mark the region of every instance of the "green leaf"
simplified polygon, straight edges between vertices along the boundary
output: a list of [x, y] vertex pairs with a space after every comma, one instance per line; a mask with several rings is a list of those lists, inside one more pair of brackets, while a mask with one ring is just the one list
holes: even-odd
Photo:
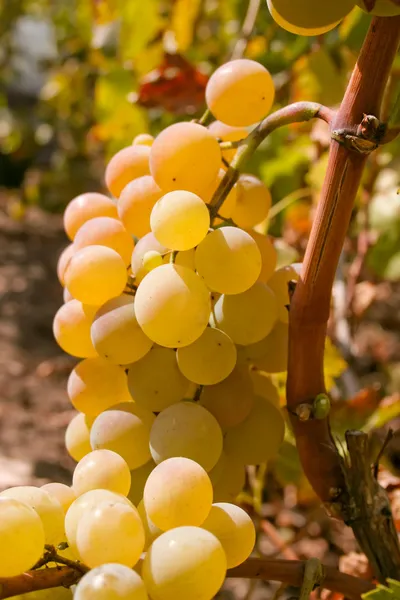
[[400, 582], [392, 579], [388, 579], [387, 582], [389, 587], [379, 584], [377, 585], [376, 589], [370, 591], [362, 595], [363, 600], [400, 600]]

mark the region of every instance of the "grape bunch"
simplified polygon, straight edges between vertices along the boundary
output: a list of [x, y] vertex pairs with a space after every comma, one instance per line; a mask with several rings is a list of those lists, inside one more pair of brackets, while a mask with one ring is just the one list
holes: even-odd
[[[63, 350], [80, 360], [69, 376], [66, 393], [77, 412], [66, 429], [65, 442], [68, 453], [77, 461], [71, 487], [58, 483], [12, 488], [0, 493], [0, 577], [17, 575], [33, 567], [43, 554], [44, 544], [60, 547], [59, 555], [83, 562], [90, 569], [74, 590], [75, 600], [146, 600], [212, 599], [222, 585], [227, 569], [243, 563], [254, 549], [255, 531], [251, 518], [234, 502], [245, 485], [246, 466], [268, 462], [278, 452], [285, 430], [278, 393], [269, 375], [286, 370], [288, 330], [288, 282], [299, 278], [295, 267], [276, 268], [277, 254], [270, 238], [253, 229], [267, 218], [272, 195], [257, 176], [242, 174], [217, 213], [212, 211], [212, 198], [232, 157], [232, 149], [220, 151], [220, 141], [238, 141], [271, 109], [275, 90], [269, 72], [259, 64], [243, 58], [223, 65], [210, 78], [206, 93], [208, 108], [217, 119], [208, 128], [196, 122], [180, 122], [166, 128], [155, 139], [144, 133], [112, 157], [106, 168], [105, 180], [110, 196], [87, 192], [72, 200], [64, 212], [64, 226], [71, 243], [58, 259], [58, 277], [64, 288], [64, 303], [54, 317], [53, 334]], [[60, 599], [73, 592], [61, 588], [50, 597]]]

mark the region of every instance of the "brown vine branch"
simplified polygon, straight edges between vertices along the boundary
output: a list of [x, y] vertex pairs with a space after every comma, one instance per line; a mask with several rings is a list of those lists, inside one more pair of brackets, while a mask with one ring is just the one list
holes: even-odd
[[[25, 593], [43, 589], [48, 589], [61, 586], [68, 587], [77, 583], [82, 576], [82, 571], [69, 567], [63, 566], [39, 570], [31, 571], [15, 577], [7, 578], [0, 578], [0, 600]], [[286, 560], [274, 560], [250, 558], [241, 565], [233, 569], [228, 570], [227, 577], [236, 578], [244, 578], [280, 581], [295, 586], [301, 586], [303, 579], [306, 561]], [[360, 600], [362, 594], [374, 589], [374, 585], [359, 578], [344, 574], [332, 567], [324, 566], [324, 579], [322, 587], [341, 593], [351, 600]]]

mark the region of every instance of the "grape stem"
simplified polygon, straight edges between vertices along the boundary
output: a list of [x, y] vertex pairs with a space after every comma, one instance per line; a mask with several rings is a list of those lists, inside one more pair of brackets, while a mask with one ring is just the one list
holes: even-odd
[[[70, 561], [71, 565], [54, 567], [41, 570], [32, 570], [15, 577], [5, 578], [0, 578], [0, 600], [30, 592], [63, 586], [68, 587], [77, 583], [87, 569], [83, 564]], [[234, 578], [244, 578], [279, 581], [295, 586], [302, 586], [306, 571], [307, 561], [250, 558], [238, 567], [228, 570], [227, 577]], [[374, 585], [367, 581], [345, 574], [330, 566], [323, 566], [323, 576], [319, 581], [321, 587], [340, 593], [351, 600], [360, 600], [362, 594], [374, 589]], [[58, 556], [56, 552], [57, 562], [64, 564], [67, 559]]]

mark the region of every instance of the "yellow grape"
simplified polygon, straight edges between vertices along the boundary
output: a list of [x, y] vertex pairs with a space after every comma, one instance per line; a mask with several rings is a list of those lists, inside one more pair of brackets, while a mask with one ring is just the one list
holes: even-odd
[[11, 577], [19, 575], [32, 568], [37, 561], [41, 558], [44, 550], [45, 536], [42, 522], [35, 510], [24, 502], [13, 498], [0, 497], [0, 577]]
[[65, 283], [73, 297], [85, 304], [95, 305], [100, 306], [110, 299], [122, 293], [125, 287], [127, 279], [126, 269], [123, 261], [120, 255], [112, 249], [101, 245], [94, 245], [85, 247], [75, 252], [68, 265], [65, 275]]
[[131, 502], [123, 495], [104, 489], [95, 489], [80, 495], [70, 506], [65, 517], [65, 530], [68, 543], [74, 554], [77, 555], [76, 540], [77, 527], [80, 520], [86, 509], [92, 509], [103, 502], [123, 503], [129, 506], [133, 506]]
[[249, 516], [243, 509], [236, 505], [229, 503], [213, 503], [210, 513], [201, 527], [215, 535], [220, 542], [226, 554], [228, 568], [233, 568], [244, 562], [250, 555], [255, 545], [256, 535], [254, 524], [252, 520]]
[[136, 317], [145, 334], [156, 343], [166, 347], [175, 348], [188, 345], [196, 340], [203, 332], [207, 325], [210, 311], [210, 302], [209, 293], [203, 281], [190, 269], [172, 264], [165, 264], [149, 272], [139, 285], [135, 298]]
[[265, 284], [257, 281], [253, 286], [241, 294], [229, 295], [224, 295], [220, 297], [213, 307], [212, 318], [212, 324], [224, 331], [230, 337], [234, 343], [244, 345], [252, 344], [259, 341], [269, 334], [277, 320], [278, 312], [277, 299], [271, 289]]
[[286, 266], [277, 269], [268, 281], [268, 285], [274, 293], [278, 302], [278, 319], [285, 323], [288, 323], [289, 317], [288, 307], [290, 303], [289, 290], [289, 281], [299, 281], [299, 275], [296, 269], [291, 266]]
[[145, 536], [145, 542], [144, 551], [147, 551], [153, 541], [163, 533], [162, 530], [155, 525], [148, 516], [144, 506], [143, 498], [139, 503], [137, 507], [138, 512], [140, 516], [144, 528]]
[[83, 360], [74, 368], [69, 377], [67, 385], [67, 389], [68, 395], [74, 407], [78, 410], [90, 416], [96, 416], [108, 408], [116, 404], [127, 401], [130, 397], [127, 385], [127, 378], [125, 372], [121, 367], [114, 365], [101, 357]]
[[236, 185], [237, 189], [237, 200], [232, 215], [233, 220], [240, 228], [249, 229], [262, 222], [268, 215], [272, 202], [271, 193], [264, 183], [255, 176], [246, 174], [240, 176]]
[[355, 0], [340, 0], [333, 2], [325, 3], [318, 0], [304, 0], [301, 4], [288, 0], [267, 0], [268, 7], [271, 15], [278, 25], [290, 32], [299, 35], [309, 36], [320, 35], [329, 31], [335, 27], [355, 6]]
[[165, 348], [154, 346], [144, 358], [130, 365], [128, 373], [128, 384], [131, 395], [134, 399], [135, 403], [153, 412], [158, 412], [183, 399], [190, 383], [183, 375], [179, 369], [176, 360], [175, 351], [169, 348]]
[[262, 260], [262, 265], [260, 274], [258, 280], [266, 284], [274, 272], [277, 264], [277, 252], [271, 240], [267, 235], [263, 235], [251, 229], [245, 231], [254, 239], [260, 251]]
[[[227, 219], [231, 218], [236, 204], [237, 196], [237, 187], [235, 184], [228, 194], [218, 212], [221, 217]], [[213, 196], [224, 176], [226, 172], [222, 169], [220, 169], [216, 178], [213, 183], [202, 196], [203, 200], [208, 204], [210, 204]], [[215, 222], [219, 221], [218, 217]]]
[[213, 492], [210, 480], [205, 470], [197, 463], [187, 458], [181, 457], [173, 457], [166, 460], [156, 466], [149, 476], [145, 485], [143, 499], [146, 512], [153, 523], [163, 531], [183, 525], [201, 525], [208, 515], [211, 508]]
[[271, 459], [276, 455], [283, 440], [285, 428], [284, 421], [281, 411], [266, 399], [255, 396], [253, 408], [247, 418], [241, 423], [227, 432], [224, 442], [224, 448], [228, 455], [245, 464], [253, 464], [255, 465], [266, 462]]
[[74, 600], [148, 600], [146, 589], [144, 583], [139, 574], [125, 565], [108, 563], [95, 568], [86, 573], [78, 583], [74, 595]]
[[[247, 137], [248, 133], [247, 129], [243, 127], [233, 127], [221, 122], [216, 120], [208, 126], [209, 131], [218, 139], [224, 142], [229, 142], [238, 141], [243, 139]], [[235, 155], [237, 149], [232, 149], [228, 150], [222, 150], [222, 156], [230, 163]]]
[[151, 229], [153, 233], [160, 243], [171, 249], [184, 251], [195, 247], [204, 239], [210, 226], [210, 217], [208, 209], [201, 198], [192, 192], [181, 190], [175, 190], [166, 194], [156, 202], [151, 213], [150, 221]]
[[134, 240], [124, 227], [122, 223], [117, 219], [106, 217], [96, 217], [84, 223], [75, 236], [74, 243], [76, 251], [82, 248], [95, 245], [105, 246], [112, 249], [120, 255], [126, 267], [131, 263], [131, 258], [134, 247]]
[[83, 305], [79, 300], [72, 299], [60, 307], [54, 318], [53, 325], [53, 334], [59, 346], [67, 353], [79, 358], [96, 357], [97, 353], [92, 343], [90, 336], [90, 329], [96, 309], [94, 306]]
[[215, 118], [230, 126], [239, 127], [249, 126], [261, 120], [270, 110], [273, 103], [275, 92], [273, 80], [268, 70], [261, 64], [249, 59], [237, 59], [226, 63], [219, 67], [211, 76], [206, 86], [206, 100], [208, 107]]
[[172, 125], [163, 130], [156, 138], [151, 148], [150, 157], [150, 171], [156, 182], [165, 193], [174, 190], [187, 190], [199, 195], [210, 186], [217, 176], [221, 161], [221, 154], [217, 140], [206, 128], [199, 124], [188, 122], [181, 122]]
[[[25, 594], [21, 594], [14, 597], [14, 600], [73, 600], [73, 594], [70, 588], [56, 587], [57, 588], [52, 588], [40, 590], [33, 592], [29, 592]], [[48, 563], [48, 566], [56, 566], [56, 563]], [[47, 567], [41, 567], [43, 569]]]
[[122, 149], [113, 156], [107, 166], [105, 173], [105, 182], [110, 192], [118, 199], [122, 191], [127, 184], [134, 179], [149, 174], [149, 163], [150, 147], [143, 145], [132, 145]]
[[195, 600], [212, 600], [219, 590], [224, 580], [227, 566], [225, 553], [219, 541], [213, 534], [199, 527], [186, 526], [173, 529], [159, 536], [153, 543], [146, 555], [143, 565], [142, 574], [147, 589], [152, 600], [185, 600], [189, 598]]
[[94, 421], [90, 433], [90, 439], [93, 450], [102, 449], [112, 450], [121, 456], [127, 463], [131, 470], [141, 467], [151, 459], [149, 445], [150, 431], [155, 419], [155, 417], [152, 412], [132, 402], [119, 404], [101, 413]]
[[11, 498], [20, 502], [24, 503], [33, 509], [39, 516], [43, 526], [45, 538], [45, 543], [56, 546], [65, 541], [64, 522], [64, 512], [59, 502], [47, 492], [40, 488], [32, 486], [16, 486], [8, 489], [0, 493], [0, 498]]
[[259, 369], [268, 373], [279, 373], [287, 370], [288, 356], [288, 345], [289, 329], [288, 324], [278, 321], [268, 336], [256, 344], [249, 345], [244, 348], [244, 352], [248, 362], [255, 365]]
[[57, 266], [57, 276], [61, 285], [64, 287], [65, 285], [65, 273], [68, 265], [75, 251], [75, 247], [73, 243], [71, 243], [62, 251], [58, 259]]
[[210, 385], [218, 383], [227, 377], [232, 371], [236, 363], [237, 354], [235, 345], [229, 337], [222, 331], [218, 329], [208, 327], [198, 339], [190, 345], [178, 349], [176, 354], [179, 368], [188, 380], [201, 385]]
[[151, 460], [144, 465], [138, 468], [131, 471], [131, 485], [130, 490], [128, 494], [128, 499], [137, 507], [143, 496], [144, 487], [148, 477], [157, 464], [151, 459]]
[[73, 473], [72, 484], [73, 489], [76, 495], [79, 496], [89, 491], [97, 489], [106, 489], [126, 496], [129, 492], [131, 480], [130, 471], [126, 462], [118, 453], [105, 449], [95, 450], [83, 457], [76, 466]]
[[150, 218], [151, 212], [156, 202], [162, 197], [163, 193], [150, 175], [144, 175], [128, 183], [122, 191], [118, 201], [118, 215], [126, 229], [130, 234], [141, 237], [150, 232]]
[[253, 405], [253, 394], [251, 381], [249, 376], [236, 367], [228, 377], [216, 385], [208, 385], [203, 388], [200, 399], [201, 405], [214, 415], [223, 431], [240, 423], [247, 417], [251, 410]]
[[356, 5], [371, 15], [379, 16], [384, 17], [388, 17], [400, 15], [400, 6], [396, 6], [392, 1], [388, 0], [376, 0], [375, 4], [372, 10], [369, 11], [365, 4], [364, 0], [357, 0]]
[[252, 366], [249, 371], [253, 386], [254, 393], [258, 396], [260, 396], [268, 400], [275, 406], [280, 409], [280, 398], [279, 393], [276, 387], [268, 374]]
[[88, 220], [96, 217], [105, 216], [114, 218], [118, 218], [117, 206], [113, 200], [103, 194], [94, 192], [90, 192], [81, 194], [70, 201], [65, 209], [63, 217], [64, 228], [66, 233], [70, 240], [73, 240], [80, 227]]
[[156, 418], [150, 433], [150, 451], [155, 462], [159, 463], [175, 456], [190, 458], [195, 461], [207, 471], [211, 470], [217, 462], [222, 452], [223, 440], [221, 428], [212, 414], [203, 407], [193, 402], [179, 402], [162, 411]]
[[76, 498], [76, 496], [72, 488], [62, 483], [51, 482], [40, 487], [44, 490], [59, 502], [65, 514], [69, 507]]
[[214, 469], [209, 475], [213, 485], [213, 490], [214, 502], [234, 502], [239, 493], [241, 492], [245, 484], [246, 474], [245, 468], [242, 462], [231, 456], [227, 455], [225, 451], [223, 451], [219, 464], [218, 463]]
[[185, 251], [181, 251], [176, 254], [175, 263], [177, 265], [185, 267], [191, 269], [193, 272], [195, 269], [195, 250], [193, 247], [192, 249]]
[[107, 563], [113, 562], [132, 567], [137, 563], [144, 548], [145, 538], [144, 528], [139, 513], [135, 507], [117, 502], [104, 501], [94, 507], [85, 509], [78, 523], [76, 534], [76, 547], [82, 561], [91, 568]]
[[[143, 271], [143, 258], [147, 252], [152, 251], [157, 251], [161, 256], [169, 252], [167, 248], [161, 245], [155, 237], [152, 232], [150, 232], [142, 237], [138, 242], [135, 247], [133, 251], [131, 259], [131, 263], [132, 275], [137, 279], [141, 271]], [[141, 278], [139, 279], [143, 279], [144, 274]]]
[[244, 231], [236, 227], [226, 226], [213, 231], [200, 243], [195, 252], [195, 260], [196, 268], [200, 276], [211, 290], [224, 294], [238, 294], [247, 290], [257, 281], [261, 270], [261, 254], [255, 241]]
[[65, 443], [66, 449], [70, 456], [77, 462], [92, 450], [90, 443], [90, 426], [88, 422], [88, 417], [82, 413], [77, 413], [71, 420], [67, 427], [65, 434]]
[[115, 364], [124, 365], [137, 361], [144, 357], [152, 347], [153, 343], [144, 333], [137, 322], [135, 311], [134, 301], [132, 297], [128, 295], [121, 295], [108, 301], [97, 311], [91, 327], [91, 338], [94, 346], [100, 356]]
[[154, 137], [150, 134], [146, 133], [141, 133], [143, 134], [138, 134], [133, 140], [132, 144], [135, 145], [141, 145], [150, 146], [152, 145], [154, 141]]
[[147, 272], [149, 272], [155, 268], [164, 264], [164, 260], [162, 255], [158, 252], [153, 250], [145, 253], [142, 261], [143, 265], [143, 269]]

